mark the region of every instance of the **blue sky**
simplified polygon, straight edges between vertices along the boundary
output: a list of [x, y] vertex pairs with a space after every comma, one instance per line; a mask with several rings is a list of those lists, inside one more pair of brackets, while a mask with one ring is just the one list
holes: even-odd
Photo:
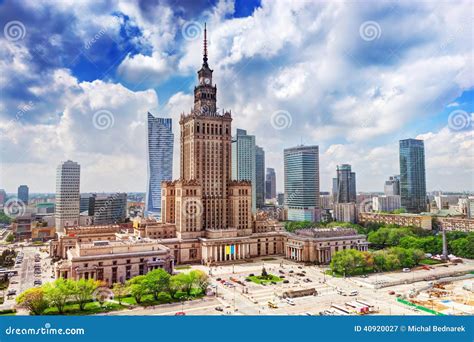
[[375, 1], [371, 2], [253, 1], [236, 0], [194, 1], [41, 1], [0, 1], [0, 57], [0, 143], [0, 187], [12, 192], [21, 184], [29, 184], [31, 192], [54, 192], [55, 166], [65, 159], [77, 160], [82, 166], [81, 191], [144, 191], [146, 182], [145, 129], [147, 111], [174, 119], [175, 147], [175, 176], [178, 177], [179, 115], [191, 108], [197, 70], [202, 60], [202, 24], [207, 21], [209, 41], [209, 60], [218, 89], [218, 107], [233, 110], [233, 128], [244, 128], [257, 137], [257, 143], [266, 150], [266, 166], [276, 168], [278, 189], [283, 189], [283, 149], [300, 143], [320, 145], [321, 189], [328, 190], [337, 164], [350, 163], [357, 174], [357, 186], [359, 191], [381, 191], [385, 178], [398, 173], [398, 140], [413, 137], [425, 139], [428, 190], [474, 190], [474, 155], [473, 126], [474, 96], [471, 3], [467, 1], [445, 2]]

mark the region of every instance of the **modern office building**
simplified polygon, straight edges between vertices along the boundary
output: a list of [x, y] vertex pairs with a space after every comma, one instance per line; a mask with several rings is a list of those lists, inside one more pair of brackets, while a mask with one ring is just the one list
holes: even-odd
[[351, 165], [347, 164], [337, 165], [337, 177], [333, 179], [333, 189], [334, 203], [349, 203], [351, 202], [356, 203], [356, 177], [355, 172], [352, 172]]
[[256, 208], [262, 208], [265, 204], [265, 153], [262, 147], [256, 146], [255, 154], [256, 160], [255, 164], [256, 166], [256, 183], [255, 187], [256, 191]]
[[459, 199], [462, 197], [459, 195], [447, 195], [439, 194], [434, 197], [434, 200], [436, 204], [437, 209], [441, 210], [446, 209], [448, 209], [453, 206], [458, 205]]
[[467, 217], [470, 219], [474, 219], [474, 196], [473, 198], [469, 198], [467, 202]]
[[27, 185], [20, 185], [18, 188], [17, 196], [19, 200], [26, 204], [27, 206], [29, 199], [29, 189]]
[[277, 205], [280, 206], [284, 206], [285, 202], [285, 194], [283, 193], [278, 193], [277, 196]]
[[284, 149], [284, 176], [285, 198], [285, 205], [288, 210], [288, 220], [293, 221], [319, 221], [320, 217], [320, 194], [319, 171], [319, 150], [318, 146], [305, 146], [301, 145], [293, 148]]
[[174, 136], [172, 132], [172, 118], [159, 118], [154, 116], [148, 112], [147, 119], [148, 119], [147, 150], [148, 167], [146, 201], [145, 210], [148, 214], [160, 217], [162, 205], [161, 190], [161, 182], [172, 180], [173, 168], [173, 148]]
[[385, 182], [384, 187], [384, 194], [388, 196], [395, 196], [400, 195], [400, 178], [399, 174], [394, 176], [390, 176], [388, 180]]
[[423, 140], [411, 139], [406, 139], [404, 140], [400, 140], [399, 145], [400, 175], [400, 184], [401, 206], [411, 213], [417, 213], [426, 211], [427, 205], [425, 167], [425, 157], [424, 144]]
[[372, 198], [372, 210], [375, 212], [391, 212], [393, 211], [401, 208], [401, 203], [400, 196], [396, 195], [379, 195], [381, 196], [376, 196]]
[[269, 199], [273, 199], [277, 198], [276, 187], [276, 174], [274, 168], [267, 168], [266, 171], [265, 192], [265, 198], [271, 200]]
[[355, 223], [357, 219], [357, 215], [356, 204], [353, 202], [350, 202], [346, 203], [334, 203], [333, 206], [333, 218], [335, 221], [342, 222], [346, 222]]
[[89, 202], [88, 215], [92, 217], [92, 221], [93, 225], [102, 225], [115, 224], [124, 222], [127, 216], [127, 193], [116, 193], [114, 194], [93, 194], [90, 198]]
[[93, 196], [93, 194], [91, 193], [87, 193], [83, 194], [80, 194], [80, 213], [87, 212], [89, 211], [90, 201], [90, 200]]
[[80, 165], [77, 163], [70, 160], [64, 162], [57, 167], [56, 180], [55, 214], [56, 228], [56, 232], [63, 232], [65, 226], [74, 226], [79, 224], [80, 206]]
[[327, 193], [321, 193], [320, 196], [320, 205], [321, 209], [332, 209], [333, 207], [333, 197], [331, 194]]
[[251, 188], [252, 207], [252, 211], [256, 212], [256, 151], [255, 136], [247, 134], [247, 131], [242, 129], [237, 129], [235, 137], [232, 140], [232, 179], [238, 181], [247, 181], [251, 182], [252, 190]]

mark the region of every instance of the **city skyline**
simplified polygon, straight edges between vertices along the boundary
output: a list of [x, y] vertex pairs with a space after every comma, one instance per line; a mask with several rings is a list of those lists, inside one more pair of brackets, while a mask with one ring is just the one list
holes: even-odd
[[[148, 13], [142, 8], [120, 6], [114, 15], [106, 6], [100, 9], [93, 6], [54, 8], [56, 18], [72, 16], [81, 33], [66, 25], [34, 27], [37, 21], [48, 22], [46, 6], [37, 4], [35, 14], [11, 8], [31, 5], [7, 3], [1, 5], [10, 9], [5, 16], [18, 13], [18, 17], [2, 17], [3, 22], [19, 21], [24, 26], [24, 36], [17, 39], [4, 33], [1, 38], [6, 48], [2, 53], [5, 59], [15, 59], [17, 64], [1, 71], [11, 82], [3, 88], [1, 119], [1, 188], [12, 194], [20, 184], [28, 184], [31, 193], [54, 192], [54, 168], [62, 160], [72, 159], [81, 165], [81, 192], [143, 192], [146, 187], [146, 114], [149, 110], [158, 116], [174, 119], [174, 178], [178, 175], [177, 124], [180, 113], [188, 110], [192, 99], [194, 73], [205, 20], [209, 30], [209, 54], [215, 62], [216, 82], [222, 86], [217, 98], [222, 107], [232, 109], [235, 127], [243, 128], [256, 137], [256, 144], [265, 150], [265, 165], [276, 169], [277, 193], [283, 190], [283, 150], [301, 143], [320, 146], [320, 190], [329, 192], [336, 165], [348, 163], [357, 171], [357, 191], [382, 191], [387, 178], [399, 172], [398, 141], [409, 137], [425, 141], [427, 190], [474, 191], [473, 167], [474, 149], [472, 124], [473, 82], [468, 70], [469, 46], [461, 42], [470, 40], [465, 25], [468, 2], [461, 2], [447, 11], [443, 3], [437, 9], [426, 3], [419, 3], [407, 9], [403, 4], [385, 3], [374, 7], [321, 3], [301, 3], [261, 2], [247, 8], [221, 1], [197, 12], [185, 7], [181, 13], [162, 4], [160, 9], [170, 9], [170, 22]], [[428, 10], [443, 23], [439, 29], [428, 24], [423, 13]], [[292, 8], [292, 14], [278, 17], [280, 25], [270, 25], [279, 13]], [[396, 17], [400, 27], [411, 27], [410, 34], [401, 29], [395, 31], [391, 23]], [[345, 38], [332, 42], [330, 36], [338, 33]], [[420, 15], [417, 25], [413, 25], [412, 13]], [[337, 21], [333, 22], [328, 14], [338, 12]], [[318, 64], [313, 63], [314, 55], [310, 51], [318, 52]], [[105, 17], [92, 25], [89, 18]], [[321, 26], [311, 24], [314, 18], [321, 20]], [[364, 30], [370, 24], [375, 36]], [[467, 125], [454, 119], [467, 119]], [[79, 51], [71, 49], [72, 45], [80, 46]], [[46, 38], [38, 40], [39, 31]], [[252, 41], [247, 46], [240, 41]]]

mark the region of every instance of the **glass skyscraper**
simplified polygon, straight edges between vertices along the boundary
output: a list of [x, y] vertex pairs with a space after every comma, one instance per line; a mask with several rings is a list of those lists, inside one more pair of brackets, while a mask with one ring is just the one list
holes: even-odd
[[284, 175], [285, 197], [285, 205], [288, 209], [288, 220], [293, 221], [319, 221], [320, 217], [320, 193], [319, 170], [319, 150], [318, 146], [299, 146], [284, 150]]
[[256, 151], [255, 136], [247, 134], [247, 131], [242, 129], [236, 129], [236, 135], [232, 141], [232, 179], [241, 181], [242, 180], [250, 181], [252, 186], [252, 211], [255, 212], [257, 203], [256, 196]]
[[407, 212], [416, 213], [426, 211], [426, 190], [425, 167], [425, 161], [424, 144], [423, 140], [411, 139], [407, 139], [399, 141], [400, 176], [400, 184], [401, 206], [407, 210]]
[[267, 168], [266, 171], [266, 181], [265, 198], [268, 199], [274, 199], [277, 197], [276, 190], [276, 176], [274, 168]]
[[334, 203], [345, 203], [356, 202], [356, 177], [355, 172], [351, 172], [351, 165], [347, 164], [337, 165], [337, 178], [333, 178], [333, 187]]
[[262, 147], [256, 146], [256, 154], [255, 152], [256, 158], [256, 208], [262, 208], [265, 203], [265, 153]]
[[155, 117], [150, 113], [148, 113], [148, 132], [147, 136], [148, 162], [148, 179], [146, 201], [146, 210], [148, 214], [161, 216], [161, 182], [172, 180], [173, 166], [173, 148], [174, 136], [172, 132], [172, 118], [159, 118]]
[[17, 195], [18, 199], [22, 201], [23, 203], [28, 204], [29, 198], [29, 189], [27, 185], [21, 185], [18, 187], [18, 191]]

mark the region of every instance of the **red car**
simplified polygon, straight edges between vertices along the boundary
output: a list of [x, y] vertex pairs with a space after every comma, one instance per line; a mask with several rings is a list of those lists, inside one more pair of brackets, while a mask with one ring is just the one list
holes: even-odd
[[186, 315], [185, 312], [179, 312], [175, 313], [175, 316], [185, 316]]

